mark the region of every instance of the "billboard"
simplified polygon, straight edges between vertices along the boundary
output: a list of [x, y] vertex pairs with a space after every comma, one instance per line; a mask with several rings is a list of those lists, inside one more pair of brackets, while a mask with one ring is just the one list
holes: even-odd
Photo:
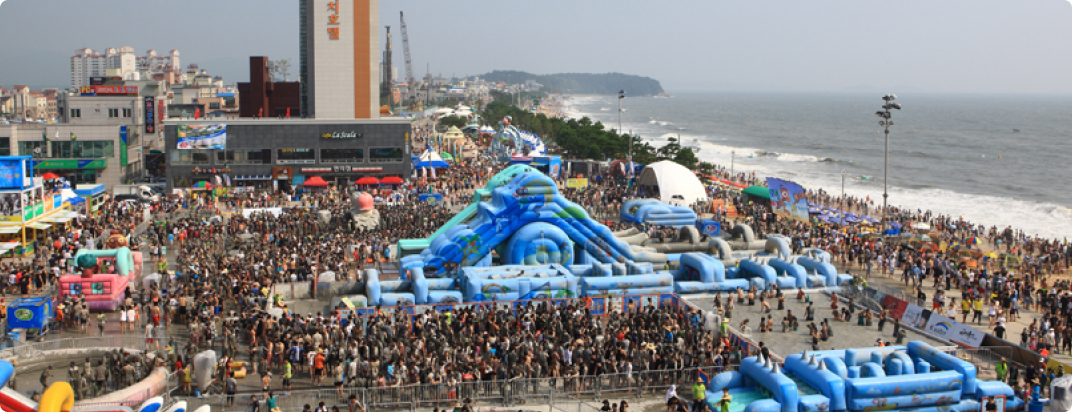
[[22, 221], [22, 193], [18, 192], [6, 192], [4, 193], [0, 193], [0, 221], [15, 222]]
[[589, 183], [587, 178], [568, 178], [567, 181], [567, 188], [571, 188], [580, 189], [588, 187]]
[[177, 149], [183, 150], [194, 149], [225, 149], [227, 136], [226, 131], [226, 124], [204, 125], [187, 125], [179, 124], [177, 128]]
[[28, 156], [24, 158], [8, 158], [0, 161], [0, 188], [9, 189], [20, 189], [28, 186], [27, 182], [31, 176], [27, 171], [27, 165], [30, 161]]
[[785, 181], [780, 179], [768, 177], [766, 180], [768, 189], [770, 193], [770, 198], [773, 212], [780, 217], [796, 219], [802, 221], [809, 221], [809, 215], [806, 197], [806, 193], [800, 185], [790, 181]]
[[88, 86], [81, 86], [79, 90], [81, 96], [115, 95], [132, 95], [136, 96], [138, 93], [138, 86], [115, 86], [93, 85]]

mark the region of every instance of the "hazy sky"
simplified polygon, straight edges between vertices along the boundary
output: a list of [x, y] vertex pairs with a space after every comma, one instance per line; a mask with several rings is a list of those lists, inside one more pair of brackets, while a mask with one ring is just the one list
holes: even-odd
[[[656, 77], [669, 91], [818, 91], [1072, 93], [1072, 4], [1067, 0], [732, 0], [645, 1], [575, 0], [509, 1], [505, 0], [407, 1], [380, 0], [381, 25], [391, 25], [395, 34], [395, 64], [404, 75], [397, 11], [406, 11], [416, 77], [424, 76], [428, 63], [435, 74], [477, 74], [497, 69], [518, 69], [537, 73], [614, 71]], [[248, 55], [293, 59], [292, 72], [298, 71], [298, 0], [0, 0], [0, 86], [19, 84], [65, 86], [69, 81], [69, 58], [76, 49], [133, 46], [139, 56], [149, 49], [180, 49], [182, 64], [196, 63], [230, 83], [248, 80]]]

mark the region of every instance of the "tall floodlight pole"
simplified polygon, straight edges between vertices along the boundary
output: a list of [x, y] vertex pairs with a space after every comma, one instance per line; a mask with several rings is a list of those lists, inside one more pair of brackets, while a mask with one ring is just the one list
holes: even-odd
[[895, 102], [896, 98], [896, 94], [889, 94], [882, 97], [884, 104], [881, 111], [877, 111], [876, 115], [882, 119], [878, 123], [884, 127], [885, 140], [884, 159], [884, 171], [883, 184], [884, 188], [883, 195], [882, 224], [883, 231], [886, 229], [887, 221], [888, 195], [888, 167], [889, 137], [890, 127], [894, 125], [890, 109], [901, 110], [901, 104]]
[[[619, 93], [618, 98], [618, 133], [622, 133], [622, 122], [621, 117], [622, 111], [621, 107], [622, 101], [625, 96], [625, 92], [623, 88]], [[631, 137], [627, 135], [628, 139], [629, 139], [627, 153], [628, 151], [628, 159], [631, 160], [631, 150], [632, 146]]]
[[731, 169], [730, 180], [735, 182], [734, 168], [735, 156], [735, 151], [731, 151]]
[[839, 201], [839, 205], [843, 207], [843, 206], [845, 199], [845, 174], [846, 172], [843, 168], [841, 171], [841, 196]]

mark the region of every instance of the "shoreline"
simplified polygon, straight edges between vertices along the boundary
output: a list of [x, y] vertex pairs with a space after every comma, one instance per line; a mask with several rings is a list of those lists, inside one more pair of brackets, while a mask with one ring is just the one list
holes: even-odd
[[[930, 211], [934, 215], [943, 215], [1002, 230], [1008, 226], [1031, 238], [1065, 241], [1072, 232], [1072, 208], [1054, 202], [958, 191], [947, 187], [934, 187], [919, 189], [897, 185], [892, 180], [889, 188], [890, 206], [904, 210]], [[841, 176], [796, 164], [822, 163], [822, 158], [804, 154], [783, 153], [770, 149], [732, 146], [723, 141], [716, 141], [695, 137], [702, 150], [696, 155], [700, 160], [724, 167], [734, 161], [736, 172], [755, 172], [757, 176], [777, 177], [794, 181], [810, 191], [824, 190], [835, 196], [840, 193]], [[871, 207], [881, 208], [882, 190], [882, 174], [865, 179], [857, 173], [850, 173], [844, 189], [845, 196], [861, 199], [869, 197], [872, 201]], [[606, 122], [614, 113], [614, 106], [608, 112], [581, 112], [577, 106], [590, 103], [576, 100], [585, 97], [597, 98], [601, 95], [572, 95], [564, 99], [567, 118], [578, 119], [584, 116], [609, 126], [617, 126]], [[669, 132], [640, 136], [655, 148], [666, 143], [660, 138], [676, 132]], [[694, 135], [705, 131], [681, 129], [683, 144], [692, 145], [692, 140], [685, 134]], [[628, 129], [629, 121], [622, 127]], [[736, 152], [736, 156], [731, 156], [730, 152]], [[907, 200], [898, 202], [898, 198]]]

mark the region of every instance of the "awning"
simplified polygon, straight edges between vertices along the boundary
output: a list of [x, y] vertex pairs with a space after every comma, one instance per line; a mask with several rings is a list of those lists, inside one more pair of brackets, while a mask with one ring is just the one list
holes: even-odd
[[50, 224], [38, 222], [33, 222], [35, 223], [28, 224], [25, 226], [30, 227], [39, 230], [45, 230], [50, 228], [51, 226]]
[[8, 226], [4, 227], [0, 227], [0, 234], [13, 234], [17, 233], [21, 231], [21, 227], [15, 227]]
[[770, 193], [768, 188], [760, 186], [751, 186], [741, 191], [743, 193], [748, 194], [757, 197], [770, 200]]
[[18, 242], [6, 242], [4, 243], [0, 243], [0, 251], [6, 252], [16, 248], [19, 246]]
[[40, 221], [44, 222], [55, 223], [66, 223], [72, 220], [73, 218], [72, 217], [64, 216], [52, 216], [54, 217], [49, 217], [41, 219]]

